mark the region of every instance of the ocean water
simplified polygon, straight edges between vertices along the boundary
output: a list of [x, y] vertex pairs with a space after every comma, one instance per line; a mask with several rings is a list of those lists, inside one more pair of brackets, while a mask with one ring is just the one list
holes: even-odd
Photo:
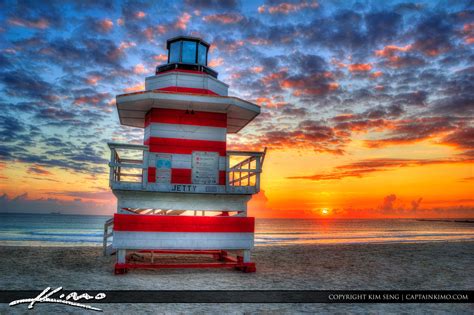
[[[474, 223], [446, 221], [422, 221], [410, 219], [365, 220], [318, 219], [256, 219], [255, 242], [257, 246], [304, 244], [324, 244], [377, 243], [404, 242], [430, 242], [474, 240]], [[0, 213], [0, 245], [58, 246], [102, 246], [103, 223], [112, 216], [71, 215], [43, 214], [20, 214]]]

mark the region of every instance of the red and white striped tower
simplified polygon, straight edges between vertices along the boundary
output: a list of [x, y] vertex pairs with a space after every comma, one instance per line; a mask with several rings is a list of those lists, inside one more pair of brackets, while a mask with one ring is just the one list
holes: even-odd
[[[146, 78], [145, 91], [117, 96], [117, 108], [121, 124], [129, 126], [144, 128], [144, 146], [111, 143], [110, 185], [119, 202], [114, 221], [112, 248], [117, 250], [116, 272], [121, 273], [130, 268], [211, 267], [234, 267], [246, 271], [255, 271], [255, 264], [250, 261], [250, 252], [254, 244], [254, 218], [247, 217], [247, 203], [252, 195], [259, 191], [261, 169], [265, 153], [226, 151], [226, 137], [228, 133], [237, 133], [260, 113], [260, 106], [228, 95], [228, 86], [217, 79], [218, 74], [207, 66], [209, 44], [198, 38], [181, 36], [167, 40], [168, 63], [157, 67], [155, 76]], [[219, 262], [200, 264], [180, 264], [166, 265], [153, 262], [144, 264], [132, 263], [127, 257], [127, 251], [147, 253], [185, 253], [212, 254]], [[127, 158], [122, 155], [123, 151], [138, 151], [142, 158]], [[226, 250], [241, 250], [244, 254], [234, 259], [227, 255]]]

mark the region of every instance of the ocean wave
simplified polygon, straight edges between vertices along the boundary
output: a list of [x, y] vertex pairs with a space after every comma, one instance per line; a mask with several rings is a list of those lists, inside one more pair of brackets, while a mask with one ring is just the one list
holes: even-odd
[[27, 232], [22, 232], [22, 233], [31, 235], [46, 236], [60, 236], [81, 237], [101, 237], [103, 236], [103, 232], [93, 232], [95, 233], [87, 232], [59, 232], [41, 232], [29, 231]]

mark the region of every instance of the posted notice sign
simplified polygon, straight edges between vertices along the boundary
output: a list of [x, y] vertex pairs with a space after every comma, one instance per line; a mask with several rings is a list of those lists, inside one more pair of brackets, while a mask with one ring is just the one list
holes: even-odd
[[169, 154], [156, 154], [156, 182], [159, 183], [170, 183], [171, 181], [171, 160], [172, 156]]
[[219, 161], [219, 156], [217, 152], [206, 152], [196, 151], [192, 153], [192, 184], [217, 185], [218, 183]]

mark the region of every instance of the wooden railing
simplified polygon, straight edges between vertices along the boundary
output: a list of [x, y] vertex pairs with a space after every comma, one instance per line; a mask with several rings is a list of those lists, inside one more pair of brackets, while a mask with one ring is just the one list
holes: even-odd
[[[148, 157], [148, 146], [140, 145], [123, 144], [115, 143], [109, 143], [108, 145], [111, 151], [111, 158], [109, 163], [110, 171], [109, 181], [111, 185], [116, 182], [135, 184], [139, 184], [139, 186], [143, 186], [147, 173]], [[127, 151], [128, 154], [134, 154], [142, 157], [141, 159], [131, 158], [124, 158], [119, 155], [119, 151]]]
[[114, 220], [115, 219], [111, 218], [106, 221], [104, 225], [103, 246], [103, 255], [106, 256], [113, 254], [115, 251], [112, 247], [111, 240], [112, 242], [111, 238], [113, 237], [113, 228]]
[[[260, 183], [260, 173], [262, 172], [262, 168], [266, 153], [266, 147], [263, 152], [237, 151], [227, 151], [226, 183], [227, 186], [252, 186], [256, 188], [256, 191], [259, 191]], [[243, 157], [244, 159], [232, 166], [230, 166], [231, 160], [236, 157]]]
[[[152, 183], [148, 183], [149, 147], [144, 145], [121, 144], [117, 143], [108, 143], [111, 152], [109, 181], [111, 189], [131, 190], [158, 191], [172, 191], [172, 182], [167, 187], [163, 185], [159, 186]], [[244, 193], [251, 194], [259, 191], [260, 183], [260, 176], [266, 152], [266, 147], [263, 152], [237, 151], [227, 151], [226, 160], [226, 186], [212, 190], [208, 189], [210, 185], [194, 185], [196, 186], [204, 186], [194, 191], [198, 193]]]

